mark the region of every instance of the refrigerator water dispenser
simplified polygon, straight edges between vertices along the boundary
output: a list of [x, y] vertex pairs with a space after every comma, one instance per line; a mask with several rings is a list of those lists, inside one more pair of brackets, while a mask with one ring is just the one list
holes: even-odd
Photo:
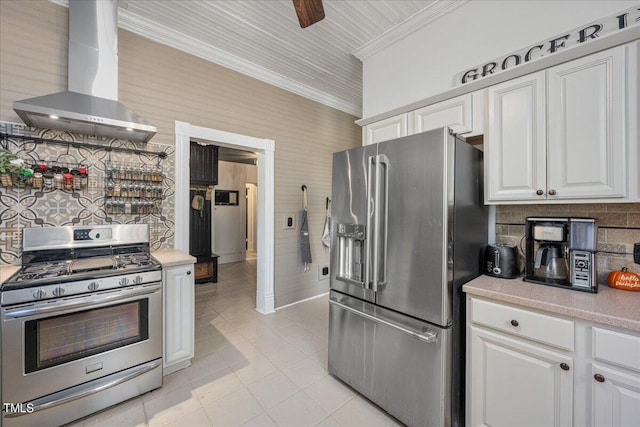
[[358, 224], [337, 224], [338, 252], [339, 250], [337, 279], [351, 283], [362, 283], [364, 279], [364, 272], [363, 268], [365, 260], [365, 246], [364, 242], [365, 238], [365, 226]]

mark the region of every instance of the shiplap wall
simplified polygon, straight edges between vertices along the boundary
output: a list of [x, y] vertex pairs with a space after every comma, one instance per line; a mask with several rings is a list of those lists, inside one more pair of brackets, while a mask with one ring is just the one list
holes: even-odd
[[[354, 123], [355, 117], [288, 92], [177, 50], [120, 29], [119, 34], [119, 100], [153, 122], [159, 129], [152, 142], [174, 144], [174, 120], [185, 121], [194, 125], [275, 140], [275, 300], [278, 307], [328, 291], [328, 281], [318, 281], [318, 265], [328, 265], [328, 253], [322, 246], [320, 240], [325, 214], [325, 197], [330, 196], [331, 182], [331, 153], [360, 145], [361, 129]], [[67, 90], [68, 13], [66, 8], [44, 1], [34, 1], [0, 1], [0, 120], [21, 123], [10, 104], [15, 100]], [[298, 232], [282, 229], [283, 217], [298, 214], [301, 207], [301, 184], [309, 188], [309, 220], [314, 264], [310, 272], [303, 272], [298, 249]]]

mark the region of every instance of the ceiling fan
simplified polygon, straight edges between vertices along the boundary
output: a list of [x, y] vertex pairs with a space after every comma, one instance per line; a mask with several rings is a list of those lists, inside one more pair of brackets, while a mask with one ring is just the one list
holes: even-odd
[[325, 15], [322, 3], [322, 0], [293, 0], [294, 7], [296, 11], [301, 28], [305, 28], [325, 18]]

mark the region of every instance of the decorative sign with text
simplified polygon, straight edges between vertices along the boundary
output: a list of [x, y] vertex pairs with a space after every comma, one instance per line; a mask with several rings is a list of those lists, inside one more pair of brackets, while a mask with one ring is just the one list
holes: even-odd
[[551, 55], [559, 51], [580, 45], [591, 40], [640, 25], [640, 7], [636, 6], [627, 10], [591, 23], [532, 46], [520, 50], [458, 73], [455, 78], [456, 85], [463, 84], [515, 67], [521, 64], [530, 62], [543, 57]]

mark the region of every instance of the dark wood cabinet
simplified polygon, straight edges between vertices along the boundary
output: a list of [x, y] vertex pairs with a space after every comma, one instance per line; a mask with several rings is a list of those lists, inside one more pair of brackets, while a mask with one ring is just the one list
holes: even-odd
[[192, 141], [190, 145], [190, 182], [193, 184], [217, 185], [218, 181], [218, 147], [211, 145], [200, 145], [199, 143]]
[[[190, 206], [190, 212], [189, 253], [196, 257], [211, 254], [212, 242], [212, 234], [211, 230], [212, 224], [211, 200], [205, 200], [202, 212]], [[193, 200], [195, 195], [199, 195], [204, 196], [204, 192], [200, 191], [190, 190], [190, 201]]]

